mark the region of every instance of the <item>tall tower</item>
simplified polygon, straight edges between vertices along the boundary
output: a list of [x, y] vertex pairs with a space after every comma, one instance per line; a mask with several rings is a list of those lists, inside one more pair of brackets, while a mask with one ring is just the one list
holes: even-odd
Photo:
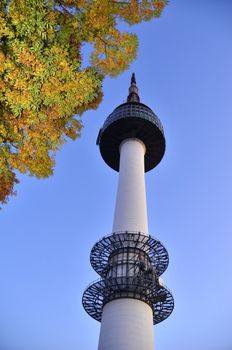
[[154, 350], [153, 333], [153, 325], [162, 321], [170, 315], [174, 307], [174, 302], [171, 293], [160, 281], [160, 276], [166, 269], [168, 265], [168, 254], [161, 242], [149, 235], [147, 219], [146, 198], [144, 173], [154, 168], [162, 159], [165, 149], [165, 140], [162, 126], [158, 118], [150, 108], [140, 102], [134, 73], [131, 80], [127, 102], [120, 105], [109, 115], [99, 133], [97, 141], [103, 159], [111, 168], [119, 172], [119, 178], [112, 234], [105, 236], [93, 246], [90, 257], [91, 265], [102, 278], [88, 286], [83, 295], [83, 305], [88, 314], [95, 319], [101, 322], [101, 327], [98, 350]]

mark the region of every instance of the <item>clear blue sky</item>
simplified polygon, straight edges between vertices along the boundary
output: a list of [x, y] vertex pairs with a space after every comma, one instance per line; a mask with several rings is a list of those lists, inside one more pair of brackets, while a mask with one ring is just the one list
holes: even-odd
[[104, 235], [111, 233], [118, 174], [105, 165], [95, 144], [98, 131], [108, 114], [126, 99], [131, 73], [136, 72], [141, 100], [155, 111], [163, 122], [167, 143], [166, 154], [159, 166], [146, 175], [149, 227], [150, 233], [162, 241], [169, 251], [170, 263], [163, 277], [167, 286], [171, 289], [175, 298], [175, 309], [170, 318], [155, 327], [155, 349], [160, 350], [232, 350], [232, 261], [231, 257], [232, 237], [232, 216], [231, 212], [232, 188], [232, 2], [220, 0], [172, 0], [160, 19], [131, 28], [138, 34], [140, 42], [138, 57], [128, 72], [114, 79], [106, 79], [104, 83], [104, 100], [98, 110], [86, 113], [83, 118], [85, 126], [81, 140], [68, 142], [59, 153], [54, 176], [47, 180], [38, 180], [21, 175], [17, 194], [0, 213], [0, 350], [93, 350], [97, 348], [100, 324], [88, 316], [82, 308], [81, 301], [83, 289], [98, 277], [89, 264], [89, 253], [94, 243]]

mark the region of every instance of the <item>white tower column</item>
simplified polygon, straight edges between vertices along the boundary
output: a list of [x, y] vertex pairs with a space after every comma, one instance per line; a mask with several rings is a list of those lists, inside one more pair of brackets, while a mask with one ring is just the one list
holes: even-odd
[[101, 324], [101, 327], [98, 350], [153, 350], [154, 343], [153, 338], [153, 325], [152, 310], [150, 306], [140, 300], [134, 299], [128, 299], [117, 299], [108, 303], [104, 306]]
[[120, 159], [119, 178], [117, 195], [114, 219], [113, 228], [113, 232], [126, 231], [139, 231], [148, 234], [147, 213], [146, 198], [144, 172], [144, 156], [146, 151], [145, 146], [139, 139], [125, 139], [120, 146]]
[[[144, 164], [145, 146], [140, 140], [134, 139], [128, 139], [123, 141], [120, 147], [120, 159], [119, 180], [114, 219], [113, 232], [126, 231], [140, 231], [148, 235], [146, 200], [144, 173]], [[144, 302], [136, 299], [121, 298], [112, 301], [106, 304], [103, 309], [98, 350], [153, 350], [153, 313], [151, 307]]]

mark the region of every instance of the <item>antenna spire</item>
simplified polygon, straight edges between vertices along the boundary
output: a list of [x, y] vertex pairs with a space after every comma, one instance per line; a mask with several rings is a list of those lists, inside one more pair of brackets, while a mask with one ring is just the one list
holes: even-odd
[[131, 79], [131, 84], [129, 88], [129, 94], [127, 98], [127, 102], [140, 102], [140, 98], [138, 93], [138, 89], [136, 83], [135, 73], [133, 73]]

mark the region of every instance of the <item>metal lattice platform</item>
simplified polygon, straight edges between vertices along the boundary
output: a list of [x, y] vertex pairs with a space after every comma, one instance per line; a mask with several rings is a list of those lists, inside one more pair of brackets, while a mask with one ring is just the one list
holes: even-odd
[[116, 299], [123, 298], [131, 298], [143, 301], [151, 307], [153, 311], [153, 323], [156, 324], [166, 319], [172, 312], [174, 308], [174, 301], [171, 292], [164, 286], [158, 283], [149, 281], [142, 280], [138, 278], [126, 278], [122, 277], [120, 278], [115, 278], [111, 280], [103, 280], [101, 279], [88, 286], [83, 295], [82, 303], [87, 313], [92, 317], [98, 321], [101, 321], [103, 308], [105, 304]]
[[104, 237], [95, 244], [91, 251], [90, 260], [91, 264], [94, 269], [100, 276], [104, 277], [106, 274], [110, 255], [115, 251], [122, 248], [132, 248], [140, 250], [147, 254], [155, 270], [157, 275], [159, 276], [165, 271], [168, 266], [169, 260], [168, 253], [166, 249], [159, 240], [157, 240], [140, 232], [130, 232], [118, 232], [108, 236]]

